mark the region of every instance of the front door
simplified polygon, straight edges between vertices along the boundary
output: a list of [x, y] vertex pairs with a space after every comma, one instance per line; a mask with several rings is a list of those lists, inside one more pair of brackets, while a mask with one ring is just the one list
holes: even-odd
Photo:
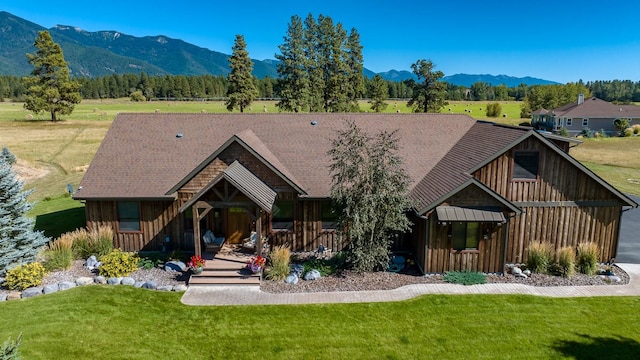
[[227, 208], [227, 228], [226, 232], [227, 238], [227, 243], [236, 244], [241, 243], [243, 239], [249, 237], [251, 229], [251, 225], [252, 221], [250, 216], [246, 210], [242, 208]]

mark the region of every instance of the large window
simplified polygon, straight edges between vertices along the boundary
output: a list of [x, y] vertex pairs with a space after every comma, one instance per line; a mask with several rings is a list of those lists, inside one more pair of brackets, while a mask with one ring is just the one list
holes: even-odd
[[513, 156], [514, 160], [513, 171], [513, 179], [516, 180], [533, 181], [537, 180], [539, 163], [539, 153], [535, 151], [515, 151]]
[[589, 119], [587, 118], [583, 118], [582, 122], [582, 126], [585, 127], [587, 127], [589, 124]]
[[470, 250], [478, 250], [480, 231], [480, 223], [476, 222], [453, 222], [451, 229], [452, 249], [457, 251]]
[[122, 202], [117, 202], [118, 228], [118, 230], [122, 232], [133, 231], [141, 231], [140, 222], [140, 218], [139, 203], [132, 201], [124, 201]]
[[274, 204], [272, 211], [272, 230], [280, 230], [293, 231], [294, 217], [294, 208], [293, 201], [289, 200], [277, 200]]
[[323, 200], [321, 204], [322, 226], [322, 230], [335, 230], [337, 225], [337, 216], [333, 208], [331, 200]]

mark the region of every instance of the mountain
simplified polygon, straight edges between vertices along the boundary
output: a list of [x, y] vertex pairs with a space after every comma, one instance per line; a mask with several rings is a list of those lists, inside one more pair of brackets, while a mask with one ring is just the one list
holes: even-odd
[[412, 79], [416, 80], [416, 77], [412, 72], [404, 70], [399, 71], [397, 70], [389, 70], [391, 71], [383, 72], [379, 73], [383, 79], [391, 81], [402, 81]]
[[497, 86], [503, 84], [509, 87], [516, 87], [521, 84], [532, 85], [548, 85], [559, 84], [559, 83], [547, 80], [529, 77], [525, 77], [521, 78], [504, 75], [491, 75], [485, 74], [481, 75], [463, 74], [454, 74], [456, 75], [446, 76], [442, 80], [454, 85], [469, 87], [474, 83], [479, 82], [483, 82]]

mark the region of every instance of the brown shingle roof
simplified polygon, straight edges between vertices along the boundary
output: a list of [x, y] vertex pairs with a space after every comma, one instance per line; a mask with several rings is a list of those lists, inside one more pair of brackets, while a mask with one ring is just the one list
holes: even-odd
[[618, 105], [593, 97], [587, 99], [581, 104], [574, 102], [552, 110], [556, 117], [596, 118], [617, 118], [640, 117], [640, 106], [634, 105]]
[[[413, 186], [436, 165], [474, 124], [475, 120], [466, 115], [450, 114], [375, 114], [350, 113], [346, 114], [119, 114], [114, 121], [81, 183], [81, 188], [76, 194], [77, 199], [109, 199], [132, 198], [143, 199], [172, 198], [166, 194], [188, 174], [235, 135], [257, 151], [268, 161], [297, 183], [311, 197], [326, 197], [330, 194], [331, 178], [328, 170], [329, 160], [327, 154], [337, 130], [344, 128], [346, 119], [355, 121], [357, 125], [372, 135], [382, 130], [397, 130], [400, 141], [400, 154], [404, 161]], [[310, 125], [314, 119], [318, 125]]]

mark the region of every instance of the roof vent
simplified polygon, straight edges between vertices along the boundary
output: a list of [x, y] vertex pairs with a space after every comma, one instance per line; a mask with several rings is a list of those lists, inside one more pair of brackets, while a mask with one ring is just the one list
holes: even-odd
[[312, 120], [310, 124], [313, 126], [315, 126], [319, 123], [315, 120]]
[[176, 136], [176, 138], [182, 138], [183, 137], [183, 133], [177, 133]]

